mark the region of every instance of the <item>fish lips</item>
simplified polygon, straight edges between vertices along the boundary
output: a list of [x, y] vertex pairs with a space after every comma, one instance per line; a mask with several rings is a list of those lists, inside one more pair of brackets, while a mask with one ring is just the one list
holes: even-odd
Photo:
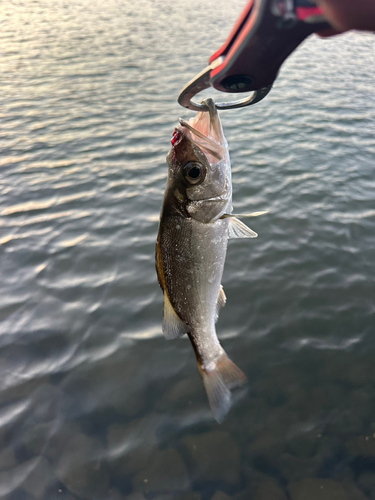
[[[187, 121], [179, 117], [179, 122], [183, 129], [187, 130], [186, 131], [179, 129], [183, 134], [189, 138], [189, 140], [202, 150], [204, 151], [208, 160], [211, 165], [221, 160], [225, 157], [225, 147], [222, 143], [223, 137], [217, 140], [215, 140], [205, 135], [201, 132], [195, 128]], [[209, 130], [206, 132], [209, 133]]]

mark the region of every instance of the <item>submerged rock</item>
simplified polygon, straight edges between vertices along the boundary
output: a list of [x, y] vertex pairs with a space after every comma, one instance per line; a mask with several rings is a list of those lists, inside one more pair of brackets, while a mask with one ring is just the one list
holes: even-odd
[[309, 432], [301, 433], [292, 438], [288, 443], [288, 448], [291, 454], [299, 458], [306, 459], [311, 458], [315, 453], [319, 444], [320, 436], [317, 431], [311, 431]]
[[56, 474], [58, 478], [66, 487], [70, 492], [81, 497], [91, 500], [98, 497], [104, 497], [108, 494], [109, 480], [109, 476], [106, 465], [102, 461], [103, 451], [101, 447], [100, 442], [81, 433], [70, 437], [61, 450], [61, 457], [56, 468]]
[[265, 483], [261, 483], [256, 493], [254, 500], [287, 500], [286, 496], [282, 489], [274, 481], [270, 481]]
[[368, 436], [360, 436], [356, 437], [349, 441], [347, 448], [348, 452], [353, 456], [358, 457], [375, 457], [375, 435]]
[[368, 497], [352, 482], [347, 481], [343, 481], [343, 485], [347, 494], [349, 500], [367, 500]]
[[137, 493], [133, 493], [125, 497], [125, 500], [146, 500], [145, 496], [141, 493], [139, 492], [135, 492]]
[[[337, 380], [353, 387], [363, 387], [369, 380], [373, 379], [374, 369], [371, 362], [364, 363], [363, 358], [360, 363], [351, 361], [349, 353], [345, 354], [346, 359], [339, 359], [337, 352], [335, 352], [335, 356], [331, 361], [326, 370], [322, 371], [324, 376], [326, 372], [326, 378], [329, 380]], [[343, 353], [340, 354], [344, 357]]]
[[[34, 392], [41, 384], [40, 380], [36, 378], [31, 379], [26, 381], [19, 381], [19, 383], [12, 386], [6, 387], [2, 387], [2, 390], [0, 392], [0, 406], [7, 404], [14, 401], [19, 402], [28, 398], [29, 398], [30, 394]], [[3, 361], [2, 359], [0, 365], [2, 365]], [[10, 367], [10, 370], [13, 370], [13, 367]]]
[[342, 484], [330, 479], [309, 478], [301, 480], [302, 481], [290, 484], [289, 489], [290, 500], [351, 500], [348, 496], [344, 487]]
[[212, 496], [211, 500], [231, 500], [231, 497], [225, 493], [219, 490], [220, 491], [216, 491], [214, 495]]
[[285, 446], [284, 439], [285, 433], [282, 438], [281, 438], [274, 433], [270, 433], [267, 431], [258, 436], [253, 442], [251, 442], [247, 448], [247, 451], [250, 457], [265, 456], [272, 458], [278, 456], [281, 454]]
[[0, 450], [4, 449], [5, 445], [5, 432], [4, 428], [0, 427]]
[[156, 429], [160, 419], [146, 418], [133, 420], [129, 425], [114, 424], [110, 426], [107, 431], [107, 455], [109, 458], [109, 465], [112, 473], [116, 476], [120, 476], [134, 474], [145, 467], [151, 457], [156, 451], [158, 444], [158, 440], [156, 436]]
[[44, 455], [53, 462], [60, 460], [62, 451], [68, 441], [82, 435], [82, 431], [80, 425], [75, 422], [63, 422], [60, 426], [53, 423], [51, 424], [42, 424], [38, 425], [26, 432], [22, 438], [23, 443], [30, 454], [35, 454], [38, 449], [42, 448]]
[[265, 484], [272, 483], [279, 486], [277, 481], [275, 477], [263, 473], [253, 467], [247, 467], [243, 470], [243, 474], [246, 479], [247, 486], [245, 490], [241, 492], [234, 495], [234, 500], [243, 500], [254, 499], [257, 492], [261, 485]]
[[358, 478], [358, 484], [362, 489], [365, 493], [370, 494], [372, 490], [373, 491], [375, 492], [375, 473], [366, 472], [361, 474]]
[[0, 496], [0, 500], [36, 500], [34, 496], [24, 490], [20, 489], [18, 489], [12, 494], [7, 495], [3, 496]]
[[[108, 493], [105, 498], [105, 500], [126, 500], [129, 498], [127, 497], [126, 497], [117, 490], [113, 489], [111, 489]], [[132, 500], [146, 500], [144, 499], [136, 499], [136, 498]]]
[[240, 456], [239, 448], [228, 433], [219, 431], [214, 431], [203, 434], [186, 436], [182, 439], [182, 443], [186, 450], [190, 465], [192, 468], [194, 477], [201, 482], [208, 482], [213, 481], [224, 482], [230, 484], [236, 484], [239, 482]]
[[22, 484], [22, 488], [26, 491], [34, 496], [34, 498], [38, 500], [43, 498], [44, 494], [50, 483], [54, 481], [54, 475], [47, 459], [43, 457], [39, 457], [36, 462], [35, 466], [28, 476], [25, 479]]
[[43, 500], [80, 500], [75, 496], [74, 496], [69, 492], [60, 488], [55, 488], [51, 491], [48, 491], [48, 493]]
[[42, 457], [36, 457], [6, 471], [0, 472], [0, 498], [5, 498], [12, 493], [15, 494], [22, 490], [28, 494], [37, 500], [42, 499], [45, 491], [52, 480], [53, 476], [52, 472], [46, 459]]
[[268, 411], [257, 424], [259, 429], [254, 438], [245, 449], [245, 451], [250, 459], [261, 457], [265, 457], [270, 462], [275, 463], [280, 454], [285, 451], [288, 443], [288, 435], [292, 427], [298, 423], [299, 416], [295, 411], [291, 411], [287, 406], [282, 406]]
[[63, 384], [73, 401], [71, 409], [73, 413], [77, 405], [80, 412], [94, 411], [98, 408], [114, 410], [123, 416], [132, 417], [139, 413], [147, 403], [146, 394], [144, 387], [144, 383], [147, 378], [148, 365], [144, 365], [143, 360], [133, 349], [122, 353], [120, 349], [111, 356], [92, 364], [81, 372], [77, 371], [66, 379]]
[[[152, 500], [202, 500], [202, 497], [200, 493], [194, 492], [183, 492], [179, 493], [175, 493], [165, 494], [158, 495], [152, 498]], [[146, 500], [144, 496], [143, 498]]]
[[54, 422], [50, 422], [46, 423], [41, 423], [34, 425], [29, 426], [22, 434], [20, 440], [29, 454], [32, 456], [44, 455], [47, 449], [55, 426]]
[[12, 468], [16, 466], [17, 462], [15, 457], [14, 450], [10, 448], [0, 448], [0, 470], [4, 470]]
[[330, 422], [326, 426], [326, 432], [331, 435], [336, 435], [340, 437], [340, 438], [352, 435], [361, 434], [363, 433], [365, 425], [365, 419], [362, 413], [357, 410], [358, 409], [347, 409], [340, 411], [338, 415]]
[[206, 396], [199, 376], [193, 377], [185, 378], [176, 382], [157, 402], [155, 408], [160, 411], [181, 411], [181, 409], [192, 408], [192, 404], [195, 409], [198, 402], [206, 401]]
[[60, 408], [62, 407], [65, 396], [64, 392], [58, 387], [49, 383], [44, 383], [39, 385], [35, 391], [31, 395], [32, 419], [33, 423], [46, 422], [53, 421], [60, 412]]
[[202, 498], [201, 494], [197, 492], [185, 492], [174, 496], [174, 500], [201, 500]]
[[323, 384], [312, 388], [310, 395], [309, 400], [306, 406], [307, 412], [308, 413], [304, 413], [307, 419], [314, 413], [316, 409], [323, 410], [334, 410], [341, 406], [343, 401], [347, 398], [347, 392], [343, 386], [339, 383], [333, 383], [328, 381], [328, 378]]
[[299, 458], [294, 456], [289, 453], [285, 453], [280, 456], [279, 463], [279, 467], [282, 474], [289, 482], [293, 482], [309, 477], [316, 477], [318, 471], [321, 464], [321, 461], [319, 457], [311, 458]]
[[180, 490], [187, 490], [190, 486], [190, 482], [186, 466], [178, 452], [173, 449], [167, 449], [154, 454], [148, 466], [136, 475], [133, 479], [133, 490], [146, 493], [171, 492], [176, 492]]

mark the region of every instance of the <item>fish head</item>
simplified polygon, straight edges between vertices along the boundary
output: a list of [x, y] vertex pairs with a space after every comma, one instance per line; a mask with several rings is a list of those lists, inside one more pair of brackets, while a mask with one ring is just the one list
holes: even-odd
[[232, 194], [230, 162], [227, 143], [224, 136], [218, 112], [212, 99], [206, 99], [208, 111], [200, 112], [189, 122], [179, 119], [180, 125], [174, 129], [171, 142], [172, 147], [167, 157], [167, 161], [169, 169], [168, 182], [168, 197], [173, 206], [187, 217], [191, 217], [201, 222], [208, 223], [218, 219], [231, 208], [231, 198]]

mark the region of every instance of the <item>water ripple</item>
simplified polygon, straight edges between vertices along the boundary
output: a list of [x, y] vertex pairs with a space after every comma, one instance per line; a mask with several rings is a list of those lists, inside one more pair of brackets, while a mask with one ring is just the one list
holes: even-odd
[[[109, 0], [99, 8], [86, 0], [48, 2], [5, 2], [0, 15], [1, 41], [0, 222], [1, 281], [0, 322], [0, 445], [8, 455], [0, 493], [50, 500], [69, 491], [78, 498], [119, 498], [131, 494], [137, 478], [150, 463], [158, 463], [165, 450], [173, 450], [189, 470], [192, 490], [207, 499], [217, 490], [252, 499], [259, 481], [278, 483], [280, 498], [290, 493], [284, 488], [311, 476], [323, 476], [359, 488], [367, 436], [373, 435], [373, 344], [375, 259], [373, 158], [375, 151], [373, 34], [352, 33], [326, 41], [312, 36], [285, 63], [269, 97], [251, 109], [231, 110], [221, 114], [232, 157], [234, 209], [239, 212], [270, 211], [250, 224], [260, 235], [255, 241], [230, 241], [223, 281], [228, 300], [216, 328], [226, 351], [247, 374], [250, 391], [237, 393], [233, 410], [218, 432], [212, 420], [188, 339], [166, 343], [161, 332], [162, 300], [154, 269], [154, 249], [159, 213], [167, 175], [166, 159], [171, 133], [179, 115], [188, 118], [193, 114], [179, 107], [175, 97], [182, 86], [206, 65], [208, 56], [220, 46], [242, 6], [240, 0], [181, 3], [143, 0], [136, 4]], [[240, 457], [234, 476], [238, 483], [225, 484], [223, 470], [211, 480], [192, 461], [187, 443], [211, 438], [226, 435], [234, 455]], [[77, 491], [66, 475], [71, 464], [83, 478]], [[95, 480], [108, 487], [101, 497], [94, 488]], [[38, 491], [31, 489], [28, 477], [38, 477]]]

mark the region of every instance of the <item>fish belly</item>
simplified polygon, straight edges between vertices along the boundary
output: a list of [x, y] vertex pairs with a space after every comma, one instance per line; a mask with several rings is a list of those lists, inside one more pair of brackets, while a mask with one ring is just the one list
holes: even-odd
[[220, 220], [207, 224], [201, 223], [193, 219], [187, 219], [177, 216], [168, 216], [162, 222], [160, 230], [160, 246], [167, 294], [172, 305], [179, 317], [191, 327], [192, 331], [208, 332], [215, 323], [216, 305], [225, 261], [228, 238], [228, 220]]

